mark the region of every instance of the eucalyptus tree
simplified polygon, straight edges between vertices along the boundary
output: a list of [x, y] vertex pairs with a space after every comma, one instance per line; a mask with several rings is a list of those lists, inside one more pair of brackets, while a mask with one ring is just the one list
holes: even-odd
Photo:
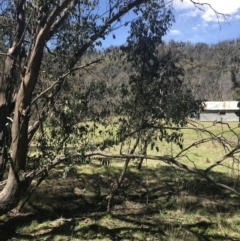
[[[140, 48], [140, 55], [130, 57], [137, 74], [131, 76], [130, 84], [132, 89], [134, 108], [130, 108], [132, 130], [138, 125], [142, 131], [146, 126], [159, 127], [155, 125], [157, 119], [164, 120], [166, 124], [184, 124], [186, 111], [191, 109], [186, 99], [192, 97], [181, 90], [181, 70], [172, 60], [171, 52], [163, 53], [158, 61], [156, 57], [149, 52], [155, 49], [156, 45], [171, 24], [172, 14], [168, 7], [172, 1], [156, 0], [110, 0], [106, 2], [98, 0], [42, 0], [38, 1], [24, 0], [1, 0], [0, 29], [3, 33], [4, 46], [8, 48], [7, 52], [0, 55], [5, 57], [0, 82], [0, 178], [7, 176], [6, 181], [0, 183], [5, 185], [0, 194], [0, 216], [15, 207], [35, 177], [43, 178], [47, 171], [63, 161], [76, 156], [83, 155], [87, 156], [103, 154], [97, 151], [93, 152], [69, 155], [58, 157], [54, 154], [48, 153], [44, 156], [47, 161], [40, 164], [37, 157], [29, 170], [28, 157], [29, 145], [35, 133], [39, 130], [43, 132], [43, 126], [49, 118], [56, 115], [60, 118], [60, 122], [51, 122], [55, 127], [51, 132], [52, 137], [56, 136], [57, 124], [61, 125], [62, 139], [62, 144], [76, 128], [80, 136], [87, 131], [87, 125], [81, 126], [75, 125], [87, 112], [87, 97], [91, 95], [91, 89], [78, 100], [69, 101], [62, 90], [71, 88], [68, 83], [68, 77], [74, 75], [77, 70], [90, 68], [101, 61], [102, 55], [96, 55], [96, 59], [83, 60], [85, 55], [96, 46], [101, 46], [101, 42], [117, 28], [129, 24], [123, 20], [125, 16], [129, 12], [133, 22], [127, 50], [133, 55], [137, 53], [134, 46], [142, 41], [150, 41], [149, 45], [143, 44], [146, 49]], [[126, 120], [121, 120], [124, 122], [119, 133], [119, 139], [125, 139], [131, 134], [125, 124]], [[163, 136], [171, 141], [179, 141], [179, 136], [168, 135], [161, 127]], [[47, 145], [43, 134], [40, 140], [43, 153]], [[144, 22], [151, 22], [150, 31], [146, 30]], [[134, 121], [134, 114], [143, 121], [139, 123]], [[127, 155], [115, 154], [111, 157], [122, 158]], [[169, 102], [177, 101], [179, 109]], [[141, 98], [141, 93], [148, 99], [149, 103]], [[137, 65], [136, 61], [140, 61], [141, 71]], [[134, 26], [136, 27], [138, 34], [134, 34]], [[166, 157], [162, 160], [175, 161]], [[130, 91], [123, 86], [122, 91]], [[134, 154], [134, 147], [129, 155]], [[90, 146], [91, 151], [96, 146]], [[78, 114], [74, 111], [78, 109]]]
[[[182, 149], [182, 133], [177, 129], [172, 131], [171, 127], [182, 127], [186, 125], [190, 116], [198, 109], [200, 102], [196, 101], [188, 89], [184, 89], [183, 85], [184, 69], [179, 65], [180, 61], [179, 57], [175, 55], [163, 45], [162, 38], [171, 25], [174, 17], [169, 9], [160, 12], [157, 8], [147, 12], [140, 8], [143, 14], [131, 23], [130, 33], [126, 44], [121, 47], [122, 51], [125, 56], [125, 61], [130, 64], [132, 72], [130, 75], [128, 84], [122, 83], [121, 90], [122, 104], [119, 111], [120, 119], [120, 125], [118, 131], [118, 139], [133, 142], [132, 147], [129, 151], [130, 154], [140, 153], [143, 155], [147, 155], [148, 146], [157, 150], [162, 147], [156, 146], [157, 140], [171, 142], [179, 145]], [[121, 186], [123, 179], [128, 167], [131, 158], [127, 157], [125, 163], [123, 170], [117, 182], [110, 193], [109, 197], [108, 210], [111, 206], [111, 200]], [[139, 159], [138, 169], [141, 169], [143, 158]], [[124, 142], [121, 142], [121, 149], [124, 149]], [[164, 15], [164, 18], [159, 16]]]
[[[50, 106], [54, 106], [55, 100], [58, 96], [67, 76], [76, 70], [91, 65], [90, 63], [84, 63], [80, 66], [80, 61], [87, 50], [97, 45], [101, 45], [101, 41], [118, 26], [126, 23], [121, 21], [126, 14], [134, 9], [136, 14], [142, 14], [154, 8], [159, 9], [165, 8], [164, 1], [135, 0], [125, 1], [112, 1], [104, 2], [96, 0], [78, 1], [79, 0], [45, 1], [28, 1], [24, 0], [6, 1], [1, 1], [1, 15], [5, 17], [11, 25], [12, 35], [7, 36], [9, 49], [5, 55], [5, 60], [0, 83], [0, 129], [1, 139], [0, 143], [1, 153], [1, 171], [3, 172], [8, 161], [10, 167], [6, 184], [0, 195], [0, 214], [10, 210], [16, 206], [23, 192], [29, 185], [35, 174], [27, 176], [22, 174], [26, 169], [27, 156], [30, 140], [48, 114]], [[40, 92], [36, 91], [36, 88], [43, 78], [48, 79], [48, 86]], [[38, 112], [36, 121], [31, 120], [33, 110], [37, 106], [42, 107]], [[44, 69], [44, 64], [42, 64], [47, 52], [48, 52], [48, 69]], [[29, 129], [29, 123], [30, 119], [33, 127]]]
[[[131, 72], [128, 83], [122, 83], [121, 90], [122, 104], [119, 110], [120, 119], [120, 123], [118, 131], [118, 140], [121, 140], [121, 150], [119, 155], [112, 155], [105, 153], [98, 152], [98, 154], [116, 158], [125, 157], [126, 159], [122, 172], [117, 181], [112, 187], [108, 197], [108, 209], [110, 209], [112, 197], [117, 194], [118, 190], [121, 186], [130, 161], [139, 157], [138, 169], [140, 169], [144, 158], [148, 159], [159, 160], [186, 170], [206, 179], [211, 183], [240, 195], [238, 189], [215, 181], [211, 173], [212, 169], [222, 164], [227, 159], [232, 159], [231, 171], [235, 171], [233, 167], [235, 163], [239, 163], [238, 157], [239, 149], [238, 139], [239, 127], [233, 128], [226, 123], [224, 124], [227, 128], [235, 142], [231, 142], [224, 132], [217, 134], [207, 130], [211, 127], [197, 127], [198, 123], [191, 121], [189, 117], [194, 117], [195, 113], [201, 109], [201, 100], [196, 100], [190, 86], [184, 82], [184, 69], [182, 63], [182, 54], [179, 54], [176, 50], [169, 48], [162, 43], [161, 38], [171, 25], [173, 18], [171, 11], [165, 11], [165, 18], [158, 18], [161, 13], [157, 10], [152, 10], [151, 12], [147, 12], [131, 23], [130, 33], [126, 44], [121, 47], [126, 62], [130, 64]], [[213, 142], [221, 145], [224, 155], [214, 163], [209, 165], [205, 170], [198, 169], [194, 159], [188, 152], [192, 151], [197, 147], [208, 142]], [[166, 152], [163, 156], [152, 156], [147, 153], [150, 149], [155, 149], [156, 153], [163, 147], [162, 143], [163, 141], [179, 146]], [[200, 139], [187, 146], [183, 141], [184, 138], [182, 130], [195, 130]], [[208, 48], [208, 45], [198, 44], [202, 48]], [[186, 166], [186, 157], [190, 164]]]

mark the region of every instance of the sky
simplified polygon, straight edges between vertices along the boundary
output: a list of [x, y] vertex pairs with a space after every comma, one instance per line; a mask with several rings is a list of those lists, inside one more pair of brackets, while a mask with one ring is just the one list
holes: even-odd
[[212, 44], [229, 39], [235, 39], [240, 37], [240, 0], [195, 0], [195, 2], [205, 3], [209, 3], [217, 12], [225, 14], [226, 18], [223, 18], [220, 14], [218, 18], [212, 9], [208, 6], [201, 7], [203, 11], [198, 9], [188, 0], [174, 0], [173, 6], [174, 8], [175, 20], [176, 20], [172, 27], [168, 33], [164, 38], [164, 40], [168, 41], [172, 39], [179, 41], [189, 41], [193, 43], [202, 42]]
[[[168, 33], [164, 36], [163, 40], [167, 41], [171, 40], [195, 43], [200, 42], [211, 44], [230, 39], [235, 39], [240, 37], [240, 0], [195, 0], [195, 2], [204, 3], [210, 4], [213, 9], [220, 13], [224, 14], [225, 17], [218, 15], [218, 18], [213, 10], [207, 5], [201, 6], [201, 10], [197, 8], [189, 0], [172, 0], [172, 4], [175, 17], [175, 22], [172, 26]], [[111, 45], [117, 45], [124, 44], [128, 35], [128, 28], [123, 27], [115, 31], [116, 38], [114, 41], [111, 35], [103, 43], [103, 49]], [[131, 13], [125, 18], [129, 19], [131, 17]]]

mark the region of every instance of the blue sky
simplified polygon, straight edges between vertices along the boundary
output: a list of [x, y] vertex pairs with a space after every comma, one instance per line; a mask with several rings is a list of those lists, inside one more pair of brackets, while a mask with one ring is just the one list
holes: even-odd
[[[195, 0], [195, 2], [205, 3], [209, 3], [215, 10], [221, 13], [225, 14], [226, 18], [221, 17], [217, 18], [215, 13], [210, 7], [206, 5], [201, 7], [203, 11], [198, 9], [188, 0], [170, 0], [171, 3], [174, 9], [175, 18], [176, 20], [172, 27], [164, 38], [165, 41], [168, 41], [172, 39], [176, 41], [189, 41], [193, 43], [204, 42], [210, 44], [216, 43], [222, 41], [229, 39], [235, 39], [240, 37], [240, 0]], [[111, 35], [104, 41], [102, 42], [104, 48], [110, 45], [117, 45], [125, 43], [126, 39], [128, 35], [128, 28], [123, 27], [115, 31], [116, 38], [114, 41]], [[128, 14], [125, 19], [129, 19], [133, 14]]]
[[205, 11], [198, 10], [189, 0], [185, 0], [182, 2], [179, 0], [174, 0], [173, 4], [176, 21], [169, 32], [163, 39], [168, 40], [173, 39], [179, 41], [189, 41], [193, 43], [200, 42], [204, 42], [210, 44], [229, 39], [235, 39], [240, 37], [240, 0], [199, 0], [199, 2], [206, 2], [210, 4], [214, 9], [220, 13], [226, 14], [226, 19], [219, 15], [219, 18], [217, 18], [213, 10], [207, 6], [201, 8]]

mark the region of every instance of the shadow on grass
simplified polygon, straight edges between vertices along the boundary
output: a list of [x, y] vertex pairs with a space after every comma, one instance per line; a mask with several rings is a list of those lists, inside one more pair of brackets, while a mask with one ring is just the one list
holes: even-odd
[[[240, 240], [239, 232], [239, 220], [234, 219], [236, 215], [240, 213], [238, 198], [233, 196], [229, 193], [209, 184], [206, 180], [200, 179], [185, 172], [174, 169], [168, 166], [164, 166], [153, 169], [143, 168], [140, 172], [133, 170], [128, 172], [121, 188], [114, 199], [111, 213], [106, 213], [107, 202], [106, 198], [109, 193], [109, 189], [121, 171], [121, 168], [103, 168], [97, 173], [90, 174], [80, 173], [65, 179], [55, 175], [53, 180], [46, 180], [33, 196], [26, 206], [24, 211], [32, 214], [24, 217], [20, 215], [9, 216], [0, 222], [0, 241], [11, 240], [52, 240], [56, 237], [62, 237], [58, 240], [99, 240], [184, 240], [188, 241], [201, 240]], [[229, 182], [229, 178], [220, 173], [212, 174], [223, 182]], [[33, 221], [39, 224], [31, 228]], [[60, 219], [64, 221], [55, 223]], [[230, 230], [236, 230], [235, 234]], [[95, 168], [99, 167], [95, 163]], [[44, 229], [42, 226], [45, 222]]]

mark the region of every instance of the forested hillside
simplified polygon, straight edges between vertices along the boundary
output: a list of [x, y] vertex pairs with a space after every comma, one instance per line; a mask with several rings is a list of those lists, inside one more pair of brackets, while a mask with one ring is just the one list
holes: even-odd
[[[212, 101], [217, 101], [238, 100], [240, 95], [240, 39], [230, 40], [210, 45], [203, 43], [193, 44], [189, 42], [177, 42], [173, 40], [168, 43], [165, 42], [158, 47], [158, 55], [169, 52], [172, 54], [178, 63], [178, 65], [184, 69], [184, 73], [183, 84], [187, 89], [191, 90], [196, 99]], [[120, 90], [123, 85], [128, 85], [129, 76], [132, 72], [130, 64], [126, 61], [126, 57], [121, 50], [121, 46], [117, 47], [112, 46], [104, 50], [97, 50], [95, 49], [89, 50], [82, 60], [83, 64], [88, 62], [96, 58], [100, 59], [86, 71], [85, 68], [69, 77], [64, 87], [64, 92], [69, 96], [70, 93], [78, 99], [82, 100], [93, 114], [97, 112], [102, 112], [102, 108], [106, 108], [106, 111], [113, 111], [113, 106], [120, 106], [122, 100], [120, 96]], [[40, 92], [55, 78], [56, 72], [61, 71], [61, 66], [57, 66], [49, 60], [52, 53], [46, 51], [43, 65], [48, 66], [48, 74], [42, 73], [40, 77], [42, 79], [35, 94], [37, 95]], [[68, 87], [68, 85], [75, 86], [74, 91]], [[1, 44], [2, 53], [6, 47]], [[4, 54], [0, 57], [4, 58]]]
[[[189, 42], [176, 42], [173, 40], [168, 43], [163, 43], [158, 49], [158, 55], [171, 52], [172, 56], [177, 60], [179, 66], [184, 69], [183, 85], [190, 90], [197, 99], [213, 101], [235, 100], [239, 99], [240, 75], [239, 69], [240, 67], [240, 39], [216, 43], [218, 44], [209, 45], [202, 43], [193, 44]], [[110, 47], [103, 51], [92, 51], [85, 57], [87, 62], [91, 57], [98, 55], [101, 62], [95, 65], [92, 69], [91, 73], [83, 71], [72, 77], [73, 83], [77, 85], [80, 91], [90, 96], [88, 105], [93, 107], [92, 111], [99, 110], [100, 106], [110, 107], [111, 104], [120, 104], [121, 100], [119, 91], [122, 85], [128, 85], [129, 74], [132, 74], [131, 66], [125, 61], [125, 57], [121, 50], [121, 47]]]
[[237, 91], [239, 87], [240, 74], [239, 71], [239, 62], [240, 64], [239, 53], [240, 42], [238, 38], [237, 40], [231, 40], [212, 45], [208, 45], [203, 43], [198, 43], [194, 45], [190, 43], [178, 43], [173, 41], [168, 44], [168, 48], [172, 49], [176, 53], [181, 55], [181, 63], [185, 70], [185, 85], [190, 88], [196, 98], [217, 101], [238, 99]]
[[[191, 91], [194, 97], [199, 100], [217, 101], [238, 100], [240, 95], [240, 39], [230, 40], [211, 45], [203, 43], [193, 44], [189, 42], [177, 42], [173, 40], [168, 43], [165, 42], [159, 46], [156, 55], [162, 56], [170, 52], [179, 67], [184, 69], [184, 74], [182, 77], [183, 85], [187, 90]], [[123, 52], [121, 46], [117, 47], [112, 46], [104, 50], [99, 50], [93, 49], [88, 51], [83, 58], [82, 65], [83, 65], [97, 58], [96, 63], [72, 74], [65, 82], [62, 93], [66, 95], [68, 100], [70, 96], [81, 105], [81, 112], [83, 116], [89, 115], [94, 116], [95, 114], [102, 115], [116, 113], [116, 107], [120, 107], [122, 103], [121, 92], [122, 87], [129, 86], [129, 77], [132, 73], [132, 69]], [[40, 74], [38, 86], [34, 94], [36, 96], [40, 93], [55, 80], [56, 74], [61, 71], [61, 66], [58, 66], [51, 60], [53, 53], [46, 51], [44, 56], [43, 67], [49, 70]], [[58, 104], [62, 104], [62, 99], [55, 105], [55, 109], [58, 113]], [[1, 52], [5, 52], [6, 47], [1, 43]], [[5, 58], [4, 53], [0, 58]]]

